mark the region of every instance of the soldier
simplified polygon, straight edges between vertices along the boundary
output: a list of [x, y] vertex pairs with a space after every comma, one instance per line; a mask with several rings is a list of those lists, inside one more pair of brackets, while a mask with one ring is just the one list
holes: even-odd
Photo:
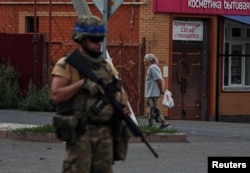
[[[57, 113], [58, 115], [65, 118], [54, 122], [55, 124], [63, 127], [56, 129], [60, 136], [67, 135], [66, 154], [63, 164], [63, 173], [112, 173], [112, 167], [114, 160], [114, 152], [113, 137], [116, 130], [114, 130], [114, 121], [115, 111], [111, 103], [106, 104], [98, 114], [94, 113], [91, 108], [100, 98], [99, 96], [106, 93], [99, 85], [87, 78], [76, 69], [71, 64], [67, 63], [67, 57], [62, 57], [56, 64], [52, 71], [51, 92], [51, 100], [57, 107]], [[103, 21], [95, 16], [83, 16], [78, 19], [75, 25], [72, 38], [79, 46], [76, 50], [80, 52], [81, 56], [76, 58], [85, 58], [88, 65], [94, 74], [106, 84], [118, 81], [116, 77], [118, 73], [113, 66], [104, 59], [101, 55], [101, 48], [102, 42], [106, 34], [106, 30]], [[128, 107], [126, 106], [127, 100], [126, 94], [121, 89], [117, 82], [115, 82], [118, 89], [113, 93], [118, 102], [124, 105], [123, 113], [127, 115], [130, 113]], [[70, 127], [66, 127], [67, 122], [62, 122], [66, 119]], [[123, 154], [125, 160], [126, 153], [126, 149]]]

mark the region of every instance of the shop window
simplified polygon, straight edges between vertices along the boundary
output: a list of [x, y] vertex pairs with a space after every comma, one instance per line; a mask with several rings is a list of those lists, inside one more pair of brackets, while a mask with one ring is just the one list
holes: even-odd
[[250, 28], [247, 28], [246, 31], [246, 37], [249, 38], [250, 38]]
[[226, 91], [249, 91], [250, 89], [250, 27], [239, 23], [237, 24], [234, 22], [230, 21], [226, 21], [225, 26], [225, 41], [224, 46], [223, 69], [223, 89]]
[[246, 60], [245, 66], [246, 71], [245, 75], [246, 73], [245, 78], [245, 84], [250, 86], [250, 43], [247, 43], [246, 46], [246, 56], [245, 60], [246, 58], [245, 62]]
[[227, 42], [225, 45], [225, 50], [224, 65], [224, 86], [228, 86], [229, 84], [228, 77], [229, 79], [229, 45]]
[[242, 60], [241, 56], [242, 52], [242, 46], [240, 45], [232, 45], [232, 49], [231, 53], [232, 55], [230, 61], [231, 59], [231, 64], [230, 68], [231, 72], [231, 84], [241, 84], [242, 82], [241, 77], [242, 79], [242, 73], [241, 75], [242, 67]]
[[[32, 16], [27, 16], [26, 19], [26, 32], [32, 32], [32, 33], [36, 31], [37, 32], [39, 32], [39, 24], [38, 26], [39, 22], [39, 18], [37, 17], [36, 17], [36, 21], [34, 20], [35, 18]], [[35, 25], [36, 23], [36, 27], [35, 29]]]
[[250, 43], [245, 44], [232, 44], [226, 43], [225, 46], [224, 67], [224, 89], [227, 90], [250, 90]]
[[234, 28], [233, 26], [231, 33], [232, 33], [231, 37], [232, 35], [232, 38], [238, 38], [242, 37], [242, 29], [240, 28]]

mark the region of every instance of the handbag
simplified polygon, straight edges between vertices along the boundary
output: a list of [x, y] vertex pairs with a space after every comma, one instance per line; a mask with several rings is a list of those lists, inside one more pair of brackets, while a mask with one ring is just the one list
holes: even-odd
[[169, 108], [175, 107], [174, 106], [174, 101], [172, 97], [172, 92], [168, 91], [170, 90], [165, 90], [162, 102], [163, 105]]

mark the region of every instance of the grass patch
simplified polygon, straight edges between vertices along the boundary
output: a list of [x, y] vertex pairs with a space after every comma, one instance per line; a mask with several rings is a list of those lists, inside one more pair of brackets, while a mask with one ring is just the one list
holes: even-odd
[[159, 133], [176, 133], [177, 131], [178, 130], [171, 128], [172, 129], [164, 128], [166, 129], [161, 129], [151, 126], [153, 127], [147, 126], [139, 126], [140, 130], [145, 134], [147, 135]]
[[[49, 124], [45, 124], [47, 125], [42, 125], [34, 127], [27, 127], [15, 129], [14, 131], [20, 134], [31, 133], [54, 133], [55, 130], [53, 126]], [[154, 127], [143, 126], [139, 126], [139, 128], [142, 132], [143, 133], [147, 135], [151, 134], [162, 133], [174, 133], [178, 131], [174, 129], [161, 129]]]
[[20, 134], [31, 133], [54, 133], [54, 127], [52, 125], [48, 124], [44, 125], [42, 125], [34, 127], [27, 127], [15, 129], [14, 131]]

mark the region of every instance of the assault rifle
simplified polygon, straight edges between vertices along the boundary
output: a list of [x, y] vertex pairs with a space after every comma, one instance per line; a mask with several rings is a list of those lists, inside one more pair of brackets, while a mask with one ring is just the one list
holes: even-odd
[[157, 159], [158, 155], [149, 144], [145, 138], [143, 134], [138, 127], [129, 116], [124, 114], [123, 110], [124, 106], [116, 100], [113, 94], [114, 89], [116, 86], [114, 87], [112, 83], [108, 85], [106, 85], [100, 80], [99, 80], [89, 67], [87, 64], [88, 64], [86, 60], [81, 54], [77, 48], [76, 50], [69, 55], [66, 59], [66, 61], [74, 67], [81, 73], [102, 87], [102, 89], [106, 92], [101, 97], [100, 103], [96, 104], [95, 103], [95, 108], [91, 109], [92, 111], [97, 113], [97, 112], [101, 110], [102, 106], [103, 106], [108, 103], [111, 103], [116, 111], [117, 111], [119, 116], [126, 124], [130, 129], [132, 132], [136, 137], [140, 137], [142, 142], [144, 142], [146, 145]]

